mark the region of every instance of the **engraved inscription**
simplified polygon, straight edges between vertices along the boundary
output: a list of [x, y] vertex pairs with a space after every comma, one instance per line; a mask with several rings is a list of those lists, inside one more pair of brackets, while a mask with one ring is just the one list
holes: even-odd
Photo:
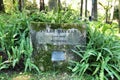
[[36, 36], [38, 44], [46, 44], [61, 45], [73, 45], [80, 44], [80, 41], [83, 35], [78, 29], [77, 29], [71, 28], [73, 29], [64, 30], [66, 29], [51, 29], [41, 30], [36, 33]]

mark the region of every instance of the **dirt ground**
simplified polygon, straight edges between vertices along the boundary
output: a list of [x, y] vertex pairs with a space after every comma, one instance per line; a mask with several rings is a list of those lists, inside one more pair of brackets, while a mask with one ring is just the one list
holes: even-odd
[[18, 72], [20, 73], [16, 72], [6, 72], [8, 73], [4, 72], [1, 72], [0, 75], [0, 80], [79, 80], [79, 77], [77, 76], [73, 76], [65, 72], [64, 73], [52, 72], [44, 72], [40, 74], [32, 73], [28, 72], [30, 73], [26, 73]]

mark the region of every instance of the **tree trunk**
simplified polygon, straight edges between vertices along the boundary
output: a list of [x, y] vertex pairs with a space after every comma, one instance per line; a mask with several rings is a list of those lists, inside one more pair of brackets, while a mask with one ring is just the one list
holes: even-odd
[[44, 0], [40, 0], [40, 11], [45, 10], [45, 7]]
[[13, 4], [15, 4], [15, 0], [13, 0]]
[[113, 19], [114, 9], [116, 1], [117, 0], [113, 0], [112, 3], [112, 7], [110, 13], [111, 13], [110, 17], [110, 21], [114, 20]]
[[[111, 21], [111, 15], [109, 14], [111, 14], [110, 11], [110, 9], [113, 7], [109, 4], [109, 0], [108, 2], [108, 7], [105, 8], [106, 12], [106, 23], [111, 23], [112, 19]], [[114, 11], [113, 10], [113, 12], [114, 12]]]
[[24, 5], [24, 0], [19, 0], [18, 5], [19, 3], [19, 7], [18, 8], [20, 12], [22, 12]]
[[119, 7], [119, 14], [118, 12], [119, 16], [119, 21], [118, 19], [119, 23], [119, 34], [120, 32], [120, 0], [119, 0], [119, 4], [118, 9]]
[[87, 0], [85, 0], [85, 17], [87, 17]]
[[97, 0], [92, 0], [92, 12], [91, 17], [92, 15], [93, 20], [97, 21]]
[[110, 22], [108, 20], [108, 10], [107, 8], [105, 13], [106, 17], [106, 23]]
[[4, 12], [5, 10], [4, 11], [5, 8], [4, 7], [3, 0], [0, 0], [0, 12]]
[[57, 0], [49, 0], [48, 4], [48, 8], [50, 12], [52, 10], [57, 11]]
[[61, 2], [62, 1], [58, 0], [58, 13], [61, 9]]
[[82, 19], [83, 7], [83, 0], [81, 0], [80, 12], [80, 16]]

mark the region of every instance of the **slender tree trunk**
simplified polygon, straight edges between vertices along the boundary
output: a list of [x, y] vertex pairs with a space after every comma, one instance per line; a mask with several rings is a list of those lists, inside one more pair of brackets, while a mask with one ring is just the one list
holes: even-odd
[[50, 12], [52, 10], [57, 11], [57, 0], [49, 0], [48, 4], [48, 8]]
[[119, 7], [118, 5], [119, 9], [119, 34], [120, 32], [120, 0], [119, 1]]
[[83, 0], [81, 0], [80, 12], [80, 16], [82, 19], [83, 7]]
[[109, 1], [107, 7], [108, 5], [108, 7], [105, 8], [106, 12], [105, 11], [106, 15], [105, 14], [106, 17], [106, 23], [108, 23], [108, 13], [109, 9], [108, 8], [109, 6]]
[[22, 0], [19, 0], [19, 11], [22, 11]]
[[40, 11], [45, 10], [45, 7], [44, 0], [40, 0]]
[[24, 5], [24, 0], [19, 0], [18, 5], [19, 3], [19, 7], [18, 8], [20, 12], [22, 12]]
[[4, 8], [5, 10], [3, 0], [0, 0], [0, 12], [4, 12], [5, 11]]
[[13, 4], [15, 4], [15, 0], [13, 0]]
[[114, 20], [113, 19], [114, 9], [116, 1], [117, 0], [113, 0], [112, 3], [112, 7], [110, 13], [111, 13], [110, 17], [110, 21]]
[[92, 0], [92, 15], [91, 13], [93, 20], [97, 21], [97, 16], [98, 18], [97, 13], [97, 0]]
[[109, 23], [109, 19], [110, 19], [109, 13], [110, 7], [109, 8], [110, 5], [108, 0], [108, 6], [107, 4], [108, 8], [107, 6], [105, 10], [106, 10], [106, 23]]
[[108, 10], [107, 8], [105, 14], [106, 12], [106, 23], [108, 23]]
[[62, 1], [58, 0], [58, 11], [62, 10], [61, 9], [61, 2]]
[[87, 17], [87, 0], [85, 0], [85, 17]]

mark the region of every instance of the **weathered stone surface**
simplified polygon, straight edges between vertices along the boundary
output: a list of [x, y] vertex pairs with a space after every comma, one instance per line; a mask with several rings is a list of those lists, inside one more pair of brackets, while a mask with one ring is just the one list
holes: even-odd
[[39, 66], [41, 70], [48, 70], [53, 68], [53, 63], [51, 59], [51, 54], [52, 56], [53, 51], [61, 51], [65, 52], [65, 60], [64, 60], [62, 65], [67, 64], [69, 60], [73, 60], [77, 59], [77, 56], [70, 50], [73, 49], [74, 49], [75, 45], [80, 45], [84, 46], [86, 43], [86, 26], [85, 26], [81, 24], [53, 24], [47, 23], [35, 22], [31, 22], [30, 33], [32, 43], [33, 47], [33, 54], [34, 62]]

